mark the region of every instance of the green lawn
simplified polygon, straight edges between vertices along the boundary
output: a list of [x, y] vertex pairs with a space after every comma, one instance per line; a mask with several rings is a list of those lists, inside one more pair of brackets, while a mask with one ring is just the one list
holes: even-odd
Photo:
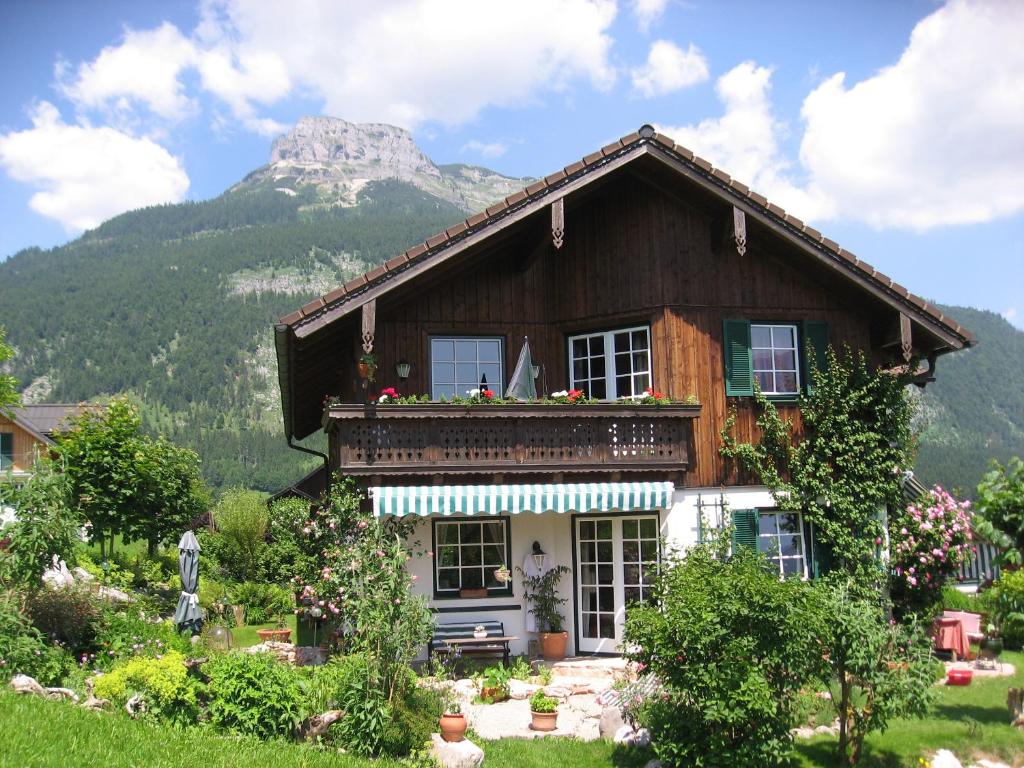
[[[257, 625], [245, 625], [232, 628], [232, 643], [235, 648], [247, 647], [258, 644], [260, 640], [256, 632], [259, 629], [273, 629], [278, 627], [275, 622], [265, 624]], [[285, 627], [291, 629], [291, 641], [294, 642], [296, 638], [296, 618], [293, 614], [285, 617], [284, 622]]]
[[[206, 768], [267, 764], [276, 768], [388, 768], [395, 762], [364, 760], [300, 745], [224, 737], [203, 729], [176, 731], [132, 721], [123, 716], [88, 712], [66, 704], [2, 692], [0, 700], [0, 765], [39, 767], [76, 765], [82, 768], [176, 768], [183, 764], [201, 764]], [[1024, 766], [1024, 734], [1009, 727], [1005, 702], [1007, 688], [1024, 686], [1024, 654], [1007, 652], [1003, 658], [1021, 670], [1012, 678], [977, 679], [968, 687], [941, 687], [933, 714], [926, 720], [897, 721], [886, 733], [870, 736], [861, 765], [867, 768], [918, 768], [918, 757], [941, 748], [951, 748], [961, 759], [986, 756]], [[641, 768], [650, 756], [603, 742], [584, 743], [562, 738], [548, 738], [531, 741], [511, 739], [479, 743], [485, 750], [488, 768], [548, 768], [552, 766], [615, 766]], [[835, 739], [822, 737], [797, 743], [795, 766], [835, 766]]]

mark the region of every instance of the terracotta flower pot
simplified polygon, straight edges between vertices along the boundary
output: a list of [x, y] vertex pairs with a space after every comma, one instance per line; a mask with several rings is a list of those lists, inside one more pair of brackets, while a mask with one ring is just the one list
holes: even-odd
[[558, 712], [557, 711], [541, 713], [531, 711], [531, 719], [532, 717], [531, 727], [533, 730], [546, 732], [555, 730], [557, 726], [557, 720]]
[[257, 634], [261, 640], [265, 642], [269, 641], [280, 642], [289, 642], [291, 630], [286, 628], [284, 629], [258, 629]]
[[467, 728], [467, 722], [464, 714], [450, 714], [446, 713], [439, 719], [439, 726], [442, 739], [447, 742], [458, 742], [464, 740], [464, 735]]
[[561, 632], [544, 632], [540, 633], [541, 652], [544, 659], [550, 661], [556, 661], [565, 659], [568, 634], [565, 630]]

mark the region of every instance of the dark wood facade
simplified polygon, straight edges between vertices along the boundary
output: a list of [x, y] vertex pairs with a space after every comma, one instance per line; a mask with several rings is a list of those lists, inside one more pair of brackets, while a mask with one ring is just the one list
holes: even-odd
[[[757, 321], [827, 321], [831, 345], [866, 350], [877, 364], [902, 363], [892, 343], [892, 329], [899, 326], [900, 312], [809, 256], [770, 227], [749, 219], [745, 253], [741, 255], [727, 234], [733, 207], [686, 181], [663, 163], [643, 157], [566, 198], [564, 246], [554, 249], [546, 208], [377, 297], [374, 346], [381, 367], [370, 395], [390, 385], [409, 395], [430, 391], [429, 339], [434, 335], [502, 336], [505, 378], [512, 372], [524, 335], [529, 337], [534, 360], [544, 368], [537, 387], [547, 393], [568, 388], [568, 337], [573, 334], [642, 325], [650, 328], [653, 387], [679, 399], [696, 396], [701, 414], [692, 420], [692, 443], [681, 485], [701, 487], [735, 483], [737, 478], [719, 456], [720, 431], [731, 408], [737, 409], [737, 438], [753, 438], [755, 416], [750, 398], [726, 398], [723, 359], [723, 321], [734, 317]], [[360, 312], [354, 310], [295, 343], [303, 353], [291, 376], [295, 418], [307, 424], [321, 413], [324, 396], [336, 396], [351, 404], [365, 401], [354, 369], [360, 346]], [[937, 338], [917, 329], [914, 353], [924, 358], [943, 346]], [[332, 470], [352, 451], [338, 442], [343, 431], [332, 430]], [[399, 382], [393, 366], [401, 359], [413, 364], [408, 381]], [[781, 405], [784, 416], [796, 416], [793, 406]]]

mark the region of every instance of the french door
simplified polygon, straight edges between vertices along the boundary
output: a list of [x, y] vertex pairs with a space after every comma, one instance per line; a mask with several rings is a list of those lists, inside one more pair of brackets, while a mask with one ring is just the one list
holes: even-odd
[[578, 653], [618, 653], [626, 614], [630, 603], [649, 598], [659, 561], [659, 517], [641, 514], [619, 517], [579, 517], [575, 521], [577, 545], [576, 601]]

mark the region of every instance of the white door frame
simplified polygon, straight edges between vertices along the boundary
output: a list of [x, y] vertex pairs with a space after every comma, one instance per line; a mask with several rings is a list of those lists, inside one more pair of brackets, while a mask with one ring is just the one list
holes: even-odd
[[[661, 537], [661, 510], [584, 514], [573, 514], [571, 522], [572, 532], [573, 592], [574, 637], [576, 653], [583, 655], [619, 655], [625, 620], [625, 597], [622, 523], [629, 520], [652, 519], [656, 522], [659, 542]], [[580, 524], [586, 522], [597, 522], [610, 521], [611, 527], [612, 559], [611, 563], [612, 571], [613, 611], [598, 611], [598, 613], [613, 613], [614, 638], [593, 638], [583, 637], [583, 614], [582, 588], [591, 584], [582, 585], [582, 574]], [[661, 555], [659, 543], [658, 562]], [[595, 558], [601, 566], [605, 563]], [[595, 578], [595, 582], [599, 582], [601, 578]]]

